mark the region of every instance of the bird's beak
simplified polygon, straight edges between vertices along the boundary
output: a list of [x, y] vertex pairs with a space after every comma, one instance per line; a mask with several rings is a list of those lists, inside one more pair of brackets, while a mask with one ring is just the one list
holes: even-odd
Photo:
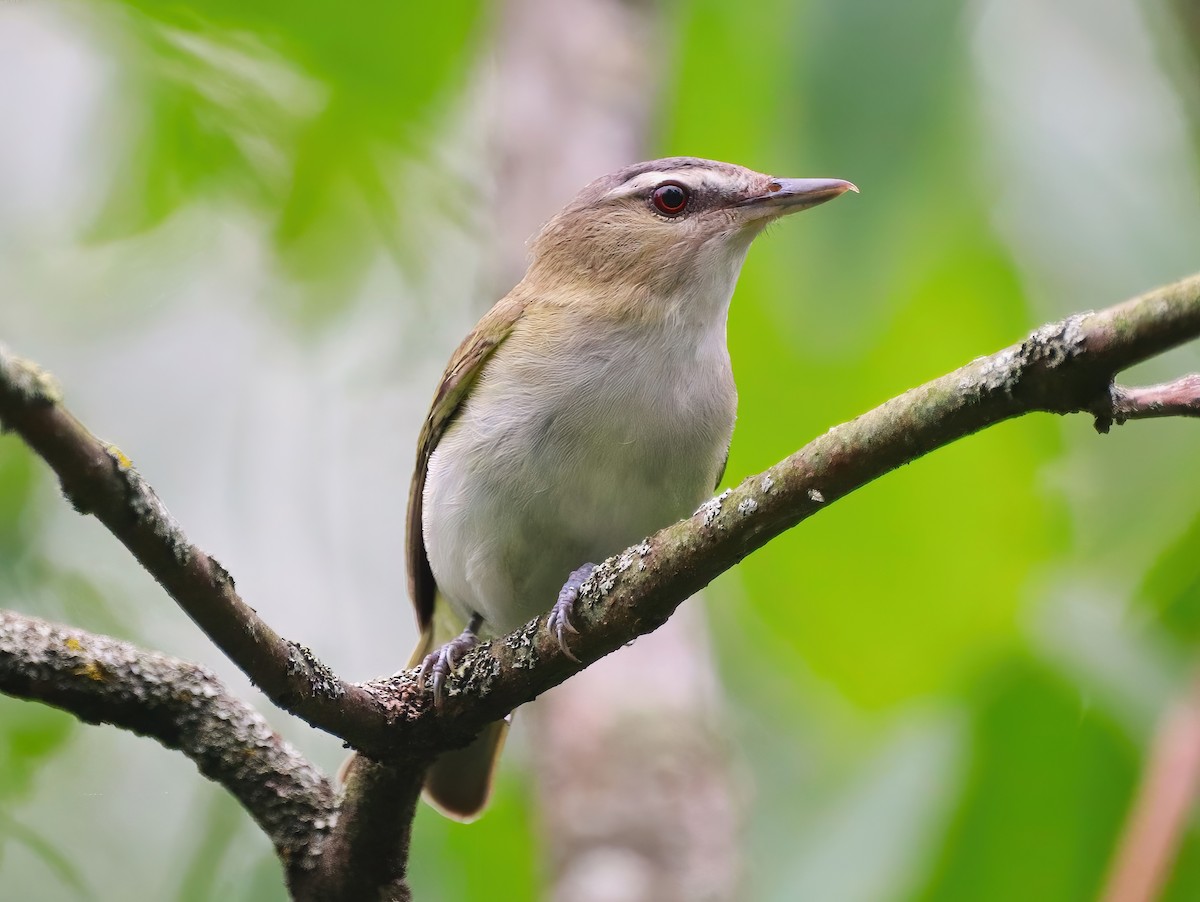
[[858, 193], [859, 189], [851, 182], [838, 179], [777, 179], [771, 180], [765, 192], [743, 199], [737, 205], [749, 214], [748, 218], [775, 217], [802, 210], [827, 202], [849, 191]]

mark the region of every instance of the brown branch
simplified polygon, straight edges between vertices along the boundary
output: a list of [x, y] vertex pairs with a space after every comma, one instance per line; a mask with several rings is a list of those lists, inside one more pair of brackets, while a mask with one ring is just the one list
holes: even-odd
[[1200, 374], [1191, 374], [1169, 382], [1145, 387], [1129, 387], [1115, 384], [1111, 386], [1107, 405], [1104, 409], [1095, 410], [1097, 431], [1106, 433], [1114, 421], [1118, 426], [1129, 420], [1172, 416], [1191, 417], [1200, 417]]
[[684, 599], [782, 532], [884, 474], [953, 441], [1010, 418], [1032, 412], [1109, 414], [1113, 409], [1112, 378], [1118, 371], [1200, 336], [1200, 276], [1194, 276], [1106, 310], [1079, 315], [1038, 329], [1022, 342], [912, 390], [824, 434], [783, 461], [705, 504], [693, 515], [602, 564], [584, 588], [575, 614], [574, 661], [546, 632], [542, 618], [467, 654], [440, 711], [416, 688], [412, 671], [364, 685], [346, 684], [317, 663], [307, 651], [275, 635], [237, 595], [225, 570], [188, 542], [156, 496], [119, 451], [96, 440], [63, 407], [49, 379], [33, 366], [0, 351], [0, 422], [21, 435], [58, 473], [66, 494], [79, 509], [95, 513], [218, 645], [283, 707], [389, 764], [390, 794], [399, 799], [415, 799], [424, 763], [435, 753], [464, 744], [482, 728], [634, 638], [658, 628]]
[[662, 530], [642, 543], [603, 563], [586, 585], [573, 620], [581, 635], [572, 638], [572, 650], [582, 663], [573, 662], [544, 630], [542, 618], [499, 640], [479, 646], [465, 657], [440, 716], [415, 689], [410, 672], [374, 684], [396, 705], [395, 748], [418, 749], [456, 743], [635, 637], [659, 627], [681, 602], [776, 536], [882, 475], [951, 442], [1008, 419], [1031, 412], [1094, 413], [1109, 404], [1112, 377], [1121, 370], [1200, 336], [1200, 276], [1194, 276], [1106, 310], [1078, 315], [1036, 330], [1024, 341], [914, 389], [845, 424], [834, 427], [780, 463], [705, 504], [693, 517]]
[[219, 680], [202, 667], [109, 638], [0, 609], [0, 692], [20, 698], [35, 700], [66, 710], [85, 722], [110, 724], [153, 739], [191, 759], [202, 774], [228, 789], [267, 834], [287, 868], [301, 873], [310, 868], [335, 813], [334, 795], [329, 780], [272, 730], [259, 714], [229, 693]]
[[279, 637], [236, 592], [233, 579], [217, 561], [190, 542], [155, 492], [120, 449], [97, 439], [63, 405], [54, 380], [32, 363], [13, 356], [0, 345], [0, 425], [15, 432], [57, 473], [65, 496], [80, 513], [92, 514], [110, 530], [215, 644], [279, 706], [332, 733], [350, 716], [380, 717], [373, 699], [358, 687], [341, 681], [305, 647]]
[[581, 633], [571, 641], [578, 663], [563, 653], [538, 620], [467, 654], [440, 715], [415, 687], [411, 672], [361, 685], [344, 683], [291, 643], [277, 637], [238, 596], [220, 565], [189, 544], [152, 491], [119, 452], [97, 441], [64, 409], [48, 379], [32, 365], [0, 352], [0, 420], [16, 431], [58, 471], [67, 494], [81, 509], [94, 511], [218, 644], [282, 706], [373, 756], [421, 763], [435, 752], [465, 744], [477, 731], [631, 640], [662, 625], [679, 603], [780, 533], [882, 475], [940, 447], [1006, 419], [1037, 411], [1094, 413], [1110, 409], [1115, 373], [1200, 336], [1200, 276], [1193, 276], [1105, 310], [1083, 314], [1039, 328], [1024, 341], [911, 390], [849, 422], [833, 428], [781, 462], [704, 505], [692, 518], [667, 527], [640, 545], [606, 561], [585, 587], [574, 620]]
[[384, 899], [390, 902], [409, 902], [411, 895], [406, 879], [411, 833], [425, 768], [374, 762], [356, 755], [351, 761], [338, 819], [323, 848], [318, 865], [292, 888], [296, 899], [317, 902], [355, 902], [362, 899]]

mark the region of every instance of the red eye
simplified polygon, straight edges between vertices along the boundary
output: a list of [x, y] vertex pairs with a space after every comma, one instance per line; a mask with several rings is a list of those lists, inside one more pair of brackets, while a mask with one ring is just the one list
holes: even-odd
[[651, 199], [654, 206], [660, 213], [669, 216], [677, 216], [686, 209], [691, 194], [684, 186], [673, 182], [660, 185], [652, 192]]

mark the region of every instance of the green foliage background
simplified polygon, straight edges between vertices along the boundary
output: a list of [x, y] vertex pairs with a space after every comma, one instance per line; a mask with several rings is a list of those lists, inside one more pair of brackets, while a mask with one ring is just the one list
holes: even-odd
[[[394, 670], [412, 641], [401, 565], [402, 510], [416, 429], [444, 357], [489, 302], [489, 140], [478, 100], [491, 28], [504, 9], [475, 3], [153, 2], [0, 3], [0, 338], [56, 372], [80, 418], [129, 452], [193, 536], [234, 571], [246, 596], [282, 633], [308, 642], [338, 670], [358, 679]], [[952, 446], [878, 482], [781, 538], [719, 582], [708, 597], [740, 767], [754, 796], [747, 831], [747, 898], [767, 900], [1087, 900], [1097, 895], [1158, 716], [1191, 678], [1200, 623], [1200, 437], [1193, 422], [1141, 422], [1098, 438], [1085, 418], [1026, 417]], [[1200, 29], [1184, 1], [758, 0], [693, 0], [671, 4], [662, 47], [672, 66], [652, 152], [725, 158], [778, 174], [850, 177], [864, 193], [778, 227], [751, 252], [731, 313], [730, 341], [742, 399], [728, 480], [762, 469], [831, 425], [1074, 310], [1104, 305], [1200, 268]], [[0, 882], [15, 899], [282, 899], [279, 870], [267, 845], [230, 801], [176, 756], [113, 730], [85, 727], [47, 708], [0, 698]], [[104, 631], [213, 665], [249, 698], [257, 697], [100, 529], [69, 512], [44, 469], [10, 438], [0, 442], [0, 605]], [[541, 867], [518, 735], [493, 812], [469, 829], [421, 813], [412, 860], [418, 899], [537, 898]], [[1200, 834], [1187, 835], [1166, 899], [1200, 898]], [[343, 750], [273, 714], [277, 727], [332, 770]], [[1194, 346], [1136, 372], [1145, 381], [1200, 367]]]

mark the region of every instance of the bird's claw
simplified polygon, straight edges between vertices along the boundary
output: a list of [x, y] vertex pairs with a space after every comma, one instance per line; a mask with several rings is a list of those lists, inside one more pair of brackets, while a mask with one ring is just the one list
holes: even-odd
[[428, 676], [432, 675], [432, 686], [435, 708], [441, 710], [445, 694], [445, 686], [447, 679], [457, 666], [463, 656], [477, 644], [478, 638], [474, 630], [469, 627], [457, 637], [424, 657], [417, 675], [417, 690], [423, 693]]
[[567, 638], [568, 633], [578, 635], [578, 631], [571, 622], [570, 614], [579, 596], [582, 585], [596, 569], [597, 565], [593, 563], [587, 563], [572, 572], [560, 591], [557, 599], [547, 619], [547, 629], [555, 637], [560, 648], [567, 657], [578, 663], [579, 659], [570, 650]]

